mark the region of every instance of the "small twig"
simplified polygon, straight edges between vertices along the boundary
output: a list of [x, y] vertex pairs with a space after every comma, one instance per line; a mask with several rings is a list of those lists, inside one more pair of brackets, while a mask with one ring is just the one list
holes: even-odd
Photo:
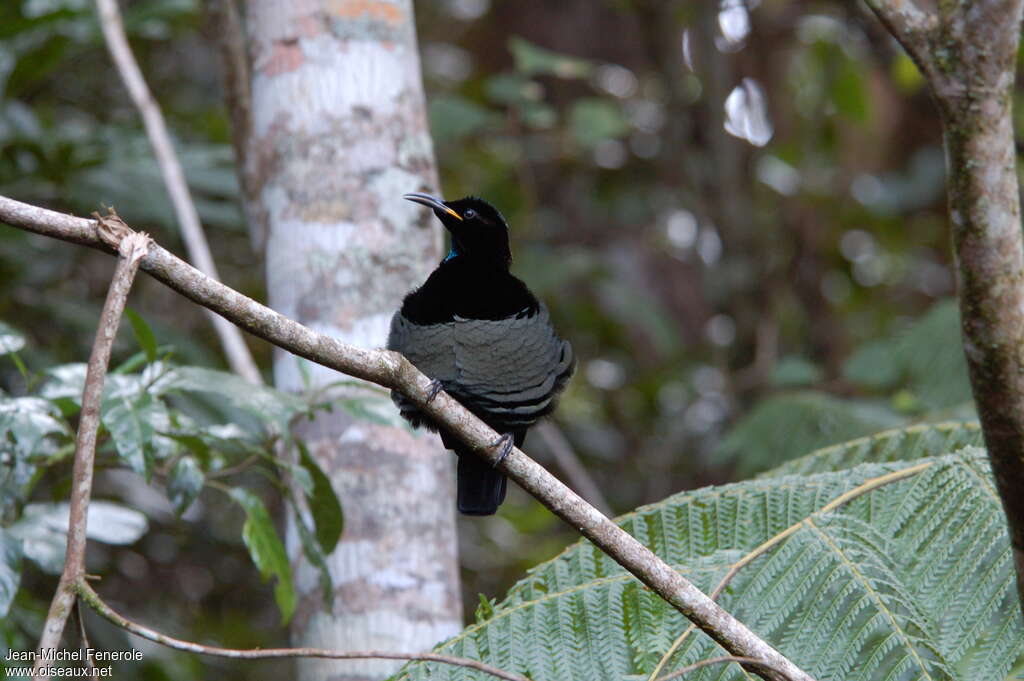
[[[448, 394], [442, 392], [430, 401], [431, 380], [397, 352], [359, 348], [304, 326], [206, 276], [155, 244], [141, 263], [142, 269], [193, 301], [215, 311], [254, 334], [286, 350], [353, 377], [360, 378], [397, 391], [409, 398], [421, 411], [506, 475], [698, 626], [733, 655], [761, 658], [784, 670], [792, 681], [812, 681], [811, 677], [702, 592], [696, 586], [516, 447], [499, 463], [499, 451], [490, 445], [500, 436]], [[43, 209], [0, 196], [0, 221], [38, 233], [107, 250], [107, 246], [98, 238], [94, 222]], [[764, 669], [758, 674], [774, 681], [784, 681], [778, 673]]]
[[339, 651], [316, 648], [292, 648], [236, 649], [205, 645], [172, 637], [129, 620], [112, 609], [83, 579], [78, 581], [76, 587], [78, 595], [98, 614], [116, 626], [138, 636], [173, 649], [199, 654], [236, 659], [261, 659], [307, 657], [337, 659], [384, 659], [434, 662], [473, 669], [509, 681], [530, 681], [527, 677], [491, 666], [478, 660], [430, 653], [403, 653], [387, 651]]
[[603, 513], [608, 516], [614, 515], [610, 505], [589, 473], [576, 454], [571, 445], [559, 427], [551, 421], [542, 421], [535, 429], [574, 489]]
[[79, 646], [84, 656], [87, 668], [95, 668], [95, 662], [89, 652], [91, 648], [86, 630], [80, 598], [75, 600], [75, 618], [78, 624], [79, 642]]
[[668, 681], [679, 678], [688, 673], [707, 666], [726, 663], [735, 663], [750, 666], [770, 669], [788, 679], [785, 672], [763, 661], [754, 658], [735, 656], [721, 656], [719, 657], [705, 659], [674, 671], [664, 676], [657, 679], [657, 681]]
[[218, 470], [210, 471], [205, 474], [207, 479], [227, 477], [245, 470], [260, 459], [260, 454], [252, 454], [237, 464]]
[[[130, 49], [116, 0], [96, 0], [102, 30], [109, 52], [125, 86], [141, 115], [179, 224], [183, 238], [191, 259], [199, 270], [217, 280], [219, 276], [204, 234], [179, 161], [176, 154], [160, 110]], [[233, 371], [252, 383], [262, 383], [262, 377], [238, 329], [217, 315], [209, 313], [229, 363]]]
[[70, 504], [68, 534], [64, 567], [45, 622], [38, 647], [40, 654], [35, 663], [35, 670], [40, 671], [47, 666], [42, 654], [46, 650], [59, 647], [67, 620], [75, 603], [76, 593], [75, 586], [84, 574], [88, 507], [91, 494], [97, 433], [99, 427], [102, 392], [112, 347], [129, 292], [141, 261], [147, 252], [150, 241], [146, 233], [132, 233], [115, 214], [99, 220], [100, 230], [116, 241], [120, 256], [106, 299], [87, 368], [79, 425], [77, 433]]

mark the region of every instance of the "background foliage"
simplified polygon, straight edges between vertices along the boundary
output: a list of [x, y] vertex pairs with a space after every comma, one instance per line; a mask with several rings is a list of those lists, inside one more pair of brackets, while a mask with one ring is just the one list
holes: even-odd
[[[516, 271], [545, 300], [582, 361], [556, 419], [617, 512], [771, 469], [827, 477], [823, 456], [782, 464], [814, 449], [896, 426], [972, 417], [961, 354], [944, 217], [943, 166], [938, 123], [917, 71], [873, 17], [857, 4], [804, 0], [745, 2], [446, 0], [416, 5], [422, 62], [445, 194], [481, 194], [497, 204], [512, 224]], [[186, 637], [240, 647], [281, 644], [289, 591], [274, 549], [277, 534], [264, 517], [290, 501], [276, 492], [266, 461], [288, 420], [315, 408], [316, 398], [268, 397], [263, 406], [232, 403], [230, 385], [208, 371], [223, 367], [213, 333], [196, 307], [142, 276], [132, 297], [139, 318], [118, 343], [104, 423], [108, 431], [96, 493], [125, 524], [124, 543], [92, 543], [89, 570], [104, 574], [103, 590], [123, 610]], [[88, 0], [20, 0], [0, 4], [0, 193], [82, 215], [108, 204], [177, 253], [184, 252], [141, 125], [110, 65]], [[4, 646], [28, 650], [54, 583], [43, 557], [21, 547], [18, 528], [43, 526], [67, 491], [75, 393], [112, 267], [110, 258], [11, 229], [0, 229], [0, 322], [0, 409], [3, 516], [0, 520], [0, 603], [15, 599], [0, 629]], [[225, 282], [262, 300], [261, 256], [253, 252], [241, 212], [219, 82], [215, 31], [195, 0], [140, 0], [122, 3], [130, 38], [170, 126]], [[545, 510], [514, 488], [499, 517], [462, 521], [460, 545], [467, 609], [474, 609], [479, 591], [497, 600], [526, 569], [554, 556], [574, 537]], [[288, 663], [237, 666], [153, 649], [128, 673], [151, 678], [278, 678]], [[343, 519], [319, 479], [297, 452], [290, 470], [319, 514], [302, 539], [310, 552], [329, 547]], [[976, 430], [935, 447], [915, 437], [883, 457], [870, 448], [830, 450], [829, 466], [948, 454], [976, 441]], [[678, 628], [670, 618], [645, 638], [613, 647], [615, 670], [642, 671]], [[715, 579], [746, 543], [672, 556], [704, 581]], [[962, 655], [926, 626], [918, 633], [948, 668]], [[880, 565], [899, 582], [890, 593], [902, 600], [928, 586], [903, 584], [905, 566]], [[100, 646], [127, 647], [120, 634], [90, 621]], [[967, 454], [935, 465], [958, 472], [981, 463]], [[834, 525], [844, 533], [863, 518], [853, 506]], [[525, 448], [559, 472], [536, 437]], [[531, 576], [508, 596], [509, 607], [538, 581]], [[373, 395], [345, 406], [372, 415]], [[649, 508], [681, 508], [704, 491]], [[768, 479], [730, 490], [767, 490], [778, 482]], [[262, 366], [269, 366], [267, 346], [251, 344]], [[532, 574], [563, 565], [578, 547]]]

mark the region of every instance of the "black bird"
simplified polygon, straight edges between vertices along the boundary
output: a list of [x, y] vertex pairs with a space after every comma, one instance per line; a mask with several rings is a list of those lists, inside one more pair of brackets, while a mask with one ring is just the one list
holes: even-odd
[[[387, 347], [401, 353], [433, 380], [432, 395], [443, 389], [503, 436], [494, 446], [502, 445], [502, 459], [513, 445], [521, 446], [528, 428], [554, 409], [557, 398], [576, 367], [571, 345], [555, 335], [546, 307], [536, 299], [523, 282], [510, 273], [511, 254], [507, 224], [501, 214], [489, 203], [475, 196], [447, 202], [423, 193], [410, 193], [402, 198], [430, 207], [451, 234], [451, 250], [421, 287], [409, 293], [392, 319]], [[458, 454], [458, 509], [466, 515], [489, 515], [495, 513], [506, 494], [506, 477], [437, 425], [398, 392], [391, 393], [402, 414], [412, 425], [439, 431], [445, 447]]]

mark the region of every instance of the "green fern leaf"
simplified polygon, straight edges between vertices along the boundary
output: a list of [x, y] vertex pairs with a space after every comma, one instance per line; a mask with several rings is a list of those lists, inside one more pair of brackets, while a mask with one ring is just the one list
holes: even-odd
[[[892, 448], [937, 454], [935, 446], [977, 439], [974, 429], [942, 426], [896, 433], [815, 456], [802, 464], [812, 469], [826, 461], [853, 462], [845, 471], [765, 478], [678, 494], [617, 519], [621, 525], [707, 592], [712, 591], [735, 564], [741, 566], [717, 598], [724, 606], [818, 679], [870, 680], [895, 679], [947, 680], [1002, 679], [1024, 663], [1024, 628], [1020, 620], [1005, 524], [984, 451], [975, 447], [906, 464]], [[437, 648], [438, 652], [474, 657], [540, 681], [617, 681], [647, 678], [688, 626], [687, 620], [584, 540], [547, 563], [537, 566], [496, 605], [490, 619], [471, 626]], [[667, 658], [662, 674], [723, 651], [700, 631], [683, 638]], [[479, 672], [429, 663], [411, 663], [393, 679], [484, 679]], [[753, 678], [736, 665], [717, 665], [692, 672], [686, 680], [733, 680]], [[855, 464], [876, 455], [891, 462]], [[757, 547], [777, 537], [765, 551]]]
[[840, 399], [820, 392], [802, 391], [775, 395], [762, 400], [752, 411], [737, 422], [715, 450], [714, 460], [719, 463], [735, 464], [738, 476], [745, 477], [772, 467], [821, 447], [894, 427], [905, 423], [904, 419], [883, 405], [870, 402]]
[[873, 435], [819, 449], [799, 458], [787, 462], [758, 476], [762, 478], [840, 470], [871, 462], [907, 461], [952, 452], [968, 446], [983, 446], [983, 439], [979, 424], [975, 421], [964, 422], [950, 421], [941, 423], [921, 424], [879, 432]]

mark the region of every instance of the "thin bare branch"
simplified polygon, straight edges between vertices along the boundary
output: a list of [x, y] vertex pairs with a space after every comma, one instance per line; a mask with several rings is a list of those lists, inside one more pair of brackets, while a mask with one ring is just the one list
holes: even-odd
[[664, 676], [657, 679], [657, 681], [669, 681], [680, 678], [688, 673], [705, 667], [719, 664], [734, 663], [740, 664], [749, 667], [755, 667], [768, 668], [783, 676], [786, 676], [781, 670], [774, 668], [760, 660], [752, 658], [736, 656], [721, 656], [719, 657], [705, 659], [674, 671]]
[[82, 578], [77, 583], [77, 594], [99, 615], [113, 624], [136, 635], [167, 647], [191, 653], [237, 659], [253, 660], [258, 659], [309, 657], [337, 659], [384, 659], [435, 662], [477, 670], [508, 681], [530, 681], [527, 677], [497, 668], [473, 659], [429, 653], [403, 653], [387, 651], [339, 651], [316, 648], [288, 648], [236, 649], [205, 645], [172, 637], [134, 622], [114, 611]]
[[106, 299], [87, 368], [79, 426], [77, 433], [69, 514], [68, 536], [63, 571], [42, 631], [35, 668], [38, 673], [47, 666], [43, 652], [58, 647], [76, 599], [76, 584], [84, 576], [88, 506], [91, 494], [97, 433], [99, 427], [102, 392], [112, 347], [128, 295], [141, 261], [148, 249], [149, 237], [143, 233], [133, 233], [115, 214], [100, 219], [106, 239], [118, 243], [119, 259]]
[[[764, 660], [794, 681], [811, 681], [811, 677], [709, 598], [657, 556], [516, 447], [503, 461], [493, 444], [499, 435], [443, 391], [430, 400], [431, 380], [397, 352], [359, 348], [314, 331], [250, 299], [196, 270], [159, 246], [154, 245], [141, 263], [142, 269], [191, 300], [214, 311], [248, 331], [292, 353], [341, 372], [401, 392], [436, 423], [459, 438], [540, 501], [556, 515], [587, 538], [703, 630], [732, 654]], [[0, 197], [0, 221], [50, 236], [107, 249], [96, 233], [96, 223]], [[762, 669], [758, 674], [773, 681], [783, 681], [786, 677], [770, 669]]]
[[264, 252], [266, 221], [259, 215], [258, 184], [254, 160], [248, 150], [253, 132], [251, 80], [244, 23], [239, 11], [238, 0], [215, 0], [207, 5], [221, 57], [222, 71], [222, 84], [226, 109], [231, 122], [232, 141], [235, 153], [237, 171], [244, 199], [242, 203], [245, 210], [253, 249], [257, 252]]
[[612, 516], [614, 512], [598, 486], [578, 457], [561, 429], [551, 421], [543, 421], [536, 426], [535, 430], [551, 453], [560, 469], [564, 472], [570, 484], [581, 496], [592, 504], [605, 515]]
[[[219, 276], [204, 234], [179, 161], [174, 149], [161, 112], [130, 49], [116, 0], [96, 0], [101, 26], [108, 49], [121, 78], [141, 116], [171, 200], [189, 256], [199, 270], [216, 280]], [[210, 314], [211, 318], [231, 369], [250, 382], [261, 383], [262, 377], [239, 331], [220, 317]]]
[[76, 599], [75, 604], [75, 618], [78, 624], [79, 644], [79, 648], [83, 653], [86, 665], [90, 669], [95, 667], [95, 663], [92, 656], [87, 653], [91, 647], [85, 626], [83, 612], [80, 599]]

